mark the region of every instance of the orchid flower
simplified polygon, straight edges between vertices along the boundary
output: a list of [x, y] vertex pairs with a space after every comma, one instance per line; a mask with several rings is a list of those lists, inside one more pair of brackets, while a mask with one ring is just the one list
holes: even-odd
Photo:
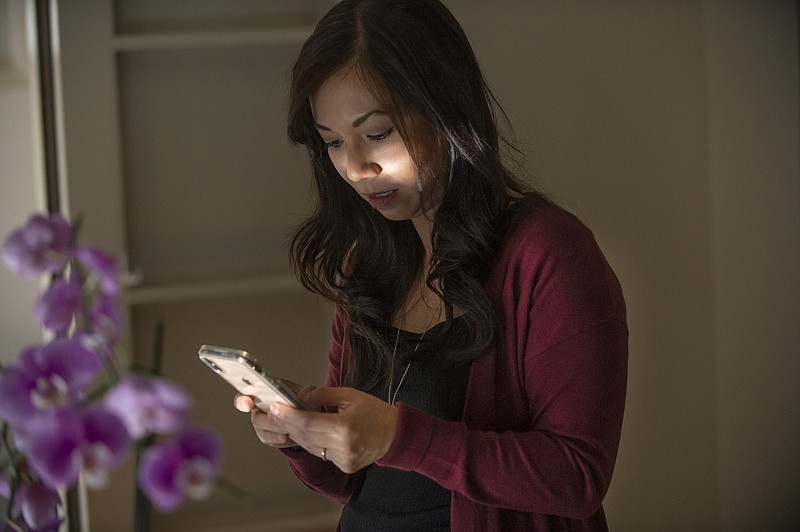
[[81, 470], [89, 488], [98, 489], [105, 486], [110, 470], [117, 467], [132, 447], [132, 440], [117, 416], [99, 407], [91, 406], [85, 409], [67, 408], [51, 413], [47, 419], [48, 423], [41, 423], [28, 434], [27, 451], [30, 466], [48, 486], [65, 487], [74, 485]]
[[117, 414], [126, 427], [132, 438], [139, 439], [151, 434], [170, 434], [180, 431], [187, 423], [192, 404], [191, 398], [183, 388], [173, 382], [157, 377], [148, 377], [132, 374], [126, 377], [105, 395], [105, 408]]
[[12, 365], [7, 366], [0, 376], [0, 418], [7, 420], [12, 426], [23, 425], [30, 422], [38, 414], [73, 404], [81, 398], [86, 388], [91, 384], [102, 369], [102, 362], [97, 353], [87, 348], [80, 335], [71, 338], [57, 339], [43, 346], [33, 346], [26, 348]]
[[100, 337], [107, 347], [111, 346], [119, 340], [123, 332], [123, 321], [122, 310], [117, 299], [104, 293], [100, 293], [90, 310], [90, 315], [89, 317], [92, 327], [93, 334]]
[[46, 273], [61, 273], [66, 266], [72, 238], [72, 228], [69, 222], [62, 216], [58, 214], [52, 214], [48, 216], [37, 214], [30, 217], [26, 224], [11, 233], [4, 243], [2, 249], [2, 259], [8, 267], [19, 276], [23, 278], [31, 278]]
[[197, 500], [205, 498], [213, 491], [220, 466], [220, 440], [212, 433], [203, 429], [194, 429], [184, 433], [175, 439], [155, 445], [147, 449], [142, 455], [138, 473], [140, 487], [157, 508], [162, 511], [175, 511], [187, 498]]
[[81, 287], [74, 276], [71, 280], [55, 279], [35, 303], [33, 308], [34, 316], [43, 327], [52, 331], [64, 331], [68, 329], [74, 317], [81, 309]]
[[[100, 489], [108, 482], [109, 474], [133, 450], [135, 440], [143, 441], [145, 448], [138, 477], [143, 490], [157, 507], [166, 510], [177, 508], [185, 498], [204, 498], [213, 490], [219, 470], [220, 441], [207, 430], [185, 431], [193, 400], [182, 387], [164, 378], [137, 375], [111, 366], [123, 329], [123, 311], [119, 300], [120, 274], [116, 259], [99, 248], [77, 244], [74, 227], [60, 214], [35, 214], [7, 237], [0, 250], [3, 262], [21, 278], [50, 275], [50, 284], [34, 304], [33, 315], [42, 327], [56, 334], [51, 342], [26, 347], [15, 360], [0, 368], [0, 426], [3, 432], [0, 459], [0, 497], [12, 501], [6, 511], [16, 530], [57, 531], [61, 525], [59, 489], [72, 489], [81, 476], [88, 488]], [[169, 436], [179, 433], [180, 437], [152, 446], [151, 435]], [[110, 382], [99, 379], [105, 365]]]
[[99, 286], [102, 293], [112, 296], [116, 296], [119, 292], [120, 284], [120, 277], [116, 261], [113, 257], [102, 250], [91, 246], [79, 246], [75, 251], [75, 256], [79, 262], [85, 266], [89, 272], [94, 273], [99, 278]]

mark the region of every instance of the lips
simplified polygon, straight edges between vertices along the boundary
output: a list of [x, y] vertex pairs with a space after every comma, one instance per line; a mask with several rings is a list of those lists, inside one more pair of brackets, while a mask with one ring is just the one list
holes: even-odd
[[393, 190], [378, 192], [377, 193], [365, 194], [367, 200], [374, 209], [384, 209], [391, 205], [397, 196], [397, 189], [393, 189]]

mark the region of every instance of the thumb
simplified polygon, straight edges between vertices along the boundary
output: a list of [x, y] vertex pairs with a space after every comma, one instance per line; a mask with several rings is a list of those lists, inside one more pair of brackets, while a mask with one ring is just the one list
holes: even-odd
[[242, 394], [237, 394], [234, 399], [234, 405], [236, 409], [242, 412], [249, 412], [255, 408], [252, 398], [246, 395]]

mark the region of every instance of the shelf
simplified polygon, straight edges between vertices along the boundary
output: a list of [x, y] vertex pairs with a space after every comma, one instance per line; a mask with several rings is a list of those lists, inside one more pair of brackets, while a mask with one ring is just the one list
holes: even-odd
[[209, 48], [248, 45], [263, 45], [302, 44], [314, 30], [312, 26], [306, 27], [292, 27], [257, 30], [247, 30], [184, 32], [128, 35], [118, 35], [113, 38], [113, 48], [119, 52], [153, 50], [163, 50], [187, 48]]
[[186, 301], [219, 297], [241, 296], [259, 294], [265, 295], [279, 293], [284, 293], [304, 290], [292, 272], [282, 273], [228, 280], [201, 281], [138, 287], [127, 289], [123, 295], [124, 301], [130, 305], [141, 305], [157, 303]]

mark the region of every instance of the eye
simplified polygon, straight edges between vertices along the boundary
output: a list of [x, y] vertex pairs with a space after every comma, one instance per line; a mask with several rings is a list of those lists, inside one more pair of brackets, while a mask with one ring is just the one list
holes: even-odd
[[328, 151], [336, 150], [340, 148], [342, 145], [342, 141], [337, 139], [338, 140], [328, 141], [330, 142], [325, 142], [325, 146]]
[[395, 128], [393, 126], [384, 132], [376, 135], [367, 135], [367, 137], [370, 141], [379, 142], [383, 141], [387, 138], [394, 132]]

